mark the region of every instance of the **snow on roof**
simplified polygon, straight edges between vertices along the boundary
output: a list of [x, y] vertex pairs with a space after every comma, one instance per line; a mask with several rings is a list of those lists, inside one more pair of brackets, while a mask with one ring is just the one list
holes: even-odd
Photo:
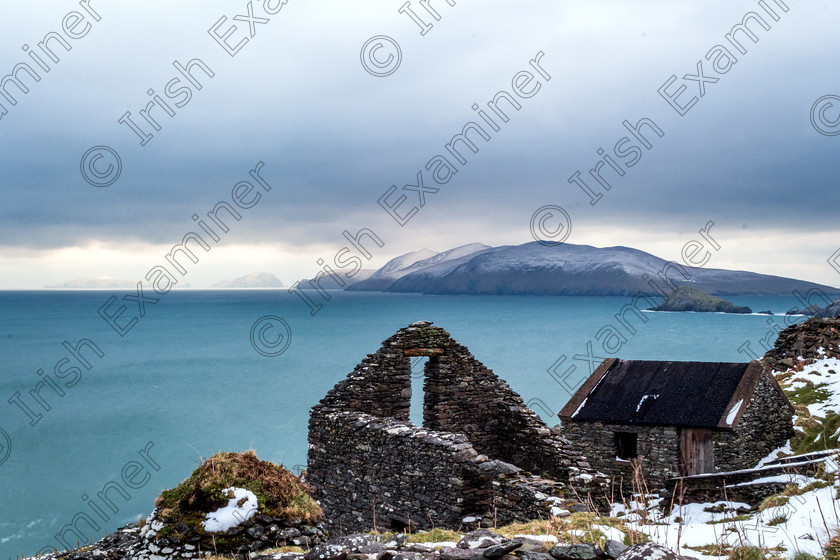
[[740, 399], [731, 409], [728, 414], [726, 418], [726, 424], [732, 425], [743, 403], [743, 399]]

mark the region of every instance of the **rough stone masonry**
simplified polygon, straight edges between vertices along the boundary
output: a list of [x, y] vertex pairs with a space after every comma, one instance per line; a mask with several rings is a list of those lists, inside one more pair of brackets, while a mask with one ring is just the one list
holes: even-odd
[[[511, 388], [441, 328], [417, 321], [386, 340], [378, 351], [367, 356], [344, 380], [340, 382], [311, 410], [309, 428], [308, 482], [312, 484], [331, 530], [345, 532], [373, 529], [462, 527], [464, 518], [471, 517], [498, 523], [561, 515], [590, 496], [599, 501], [609, 483], [557, 432], [548, 428]], [[411, 391], [411, 357], [426, 356], [422, 428], [409, 423]]]

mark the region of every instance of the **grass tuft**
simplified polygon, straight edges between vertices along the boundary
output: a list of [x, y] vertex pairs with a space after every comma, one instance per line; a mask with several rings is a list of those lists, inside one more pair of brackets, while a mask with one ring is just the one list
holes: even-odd
[[160, 516], [169, 524], [185, 523], [189, 526], [199, 528], [207, 513], [214, 511], [228, 503], [228, 498], [223, 492], [224, 488], [233, 487], [246, 488], [257, 496], [259, 513], [291, 521], [300, 520], [310, 524], [321, 518], [321, 509], [311, 497], [304, 483], [283, 467], [266, 461], [260, 461], [251, 449], [244, 453], [222, 452], [214, 455], [206, 460], [185, 480], [173, 489], [163, 491], [154, 503], [160, 510]]

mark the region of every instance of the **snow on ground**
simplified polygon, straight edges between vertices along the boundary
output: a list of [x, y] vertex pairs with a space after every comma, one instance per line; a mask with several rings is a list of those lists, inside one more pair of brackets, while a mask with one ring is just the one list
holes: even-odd
[[[710, 503], [674, 506], [670, 512], [662, 511], [661, 507], [667, 508], [667, 503], [658, 498], [644, 502], [641, 497], [626, 504], [613, 504], [610, 515], [622, 518], [630, 529], [642, 532], [650, 536], [651, 540], [687, 555], [707, 559], [715, 558], [683, 547], [688, 546], [701, 546], [725, 543], [733, 546], [750, 545], [770, 547], [783, 546], [786, 550], [783, 556], [790, 557], [797, 552], [805, 552], [820, 557], [830, 535], [835, 535], [840, 529], [840, 504], [838, 500], [840, 467], [837, 457], [826, 459], [825, 472], [836, 475], [833, 485], [814, 489], [797, 496], [792, 496], [784, 503], [735, 520], [739, 508], [748, 508], [747, 504], [721, 501]], [[785, 384], [787, 389], [798, 389], [807, 385], [805, 379], [820, 388], [825, 395], [823, 402], [807, 405], [811, 415], [824, 417], [828, 411], [840, 412], [840, 358], [822, 358], [793, 374], [792, 381]], [[822, 479], [792, 474], [764, 477], [753, 482], [786, 482], [797, 485], [801, 489]], [[759, 468], [782, 456], [789, 456], [792, 450], [789, 441], [759, 462]], [[731, 418], [737, 413], [737, 404], [730, 413]]]
[[828, 395], [825, 401], [808, 405], [809, 412], [813, 415], [825, 416], [826, 412], [831, 411], [840, 412], [840, 365], [840, 358], [821, 358], [814, 363], [806, 366], [803, 371], [795, 374], [794, 379], [788, 386], [792, 389], [799, 389], [807, 384], [802, 381], [797, 381], [796, 378], [806, 379], [818, 386], [824, 385], [823, 389]]
[[[732, 546], [749, 545], [772, 547], [781, 545], [787, 550], [786, 557], [799, 550], [820, 557], [829, 535], [833, 534], [840, 525], [840, 510], [835, 499], [837, 487], [831, 486], [797, 496], [793, 496], [787, 504], [767, 509], [744, 520], [734, 521], [738, 508], [748, 508], [746, 503], [719, 501], [713, 503], [689, 504], [674, 507], [668, 516], [655, 509], [647, 512], [648, 520], [655, 524], [638, 523], [638, 514], [629, 513], [624, 518], [629, 528], [649, 535], [652, 541], [687, 555], [706, 559], [717, 558], [684, 548], [688, 546], [701, 546], [726, 543]], [[614, 504], [614, 514], [620, 511], [639, 511], [625, 508], [620, 504]]]
[[756, 466], [757, 469], [767, 464], [780, 458], [780, 456], [785, 456], [793, 454], [789, 439], [785, 444], [785, 445], [769, 453], [767, 457], [763, 458]]
[[544, 542], [547, 544], [557, 543], [560, 540], [554, 535], [536, 535], [518, 534], [513, 536], [516, 538], [522, 538], [527, 537], [527, 538]]
[[237, 526], [249, 519], [257, 512], [258, 506], [257, 496], [249, 490], [235, 487], [231, 487], [223, 490], [224, 495], [228, 495], [229, 492], [233, 492], [233, 497], [229, 501], [227, 505], [213, 512], [207, 514], [206, 519], [201, 523], [205, 531], [210, 532], [222, 532]]

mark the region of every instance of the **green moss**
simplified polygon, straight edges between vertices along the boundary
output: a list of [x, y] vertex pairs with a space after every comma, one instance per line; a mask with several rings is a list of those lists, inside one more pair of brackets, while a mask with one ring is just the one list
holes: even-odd
[[749, 514], [742, 514], [731, 517], [713, 521], [708, 521], [705, 523], [711, 525], [720, 524], [724, 524], [743, 521], [749, 520], [752, 516]]
[[607, 539], [605, 533], [592, 527], [598, 525], [611, 527], [623, 532], [625, 536], [624, 543], [630, 545], [651, 540], [647, 535], [630, 529], [623, 520], [615, 517], [598, 516], [594, 513], [582, 512], [576, 512], [567, 517], [544, 520], [536, 520], [520, 523], [514, 523], [498, 528], [496, 532], [509, 538], [517, 534], [546, 535], [554, 535], [562, 542], [572, 543], [591, 542], [604, 546]]
[[433, 528], [432, 530], [428, 531], [414, 533], [408, 536], [408, 542], [413, 543], [426, 543], [450, 541], [459, 541], [463, 535], [457, 532], [449, 530], [437, 528]]
[[802, 387], [794, 390], [787, 389], [785, 392], [792, 404], [809, 405], [824, 402], [830, 397], [831, 393], [825, 388], [827, 386], [824, 383], [815, 385], [810, 382]]
[[769, 508], [782, 506], [788, 503], [789, 497], [781, 494], [777, 494], [764, 499], [759, 506], [759, 511], [763, 511]]
[[713, 544], [694, 546], [683, 545], [683, 547], [700, 553], [707, 556], [721, 556], [728, 553], [731, 549], [730, 545], [723, 543], [716, 544]]

